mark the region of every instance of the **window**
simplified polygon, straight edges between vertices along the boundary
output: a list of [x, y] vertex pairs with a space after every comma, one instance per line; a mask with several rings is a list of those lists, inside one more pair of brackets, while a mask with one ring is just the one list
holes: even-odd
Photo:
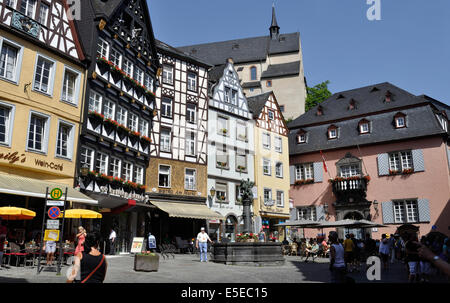
[[12, 126], [11, 124], [13, 113], [13, 107], [5, 106], [0, 104], [0, 143], [3, 144], [10, 144]]
[[195, 148], [196, 142], [195, 137], [195, 133], [193, 132], [187, 132], [186, 135], [186, 155], [191, 156], [195, 156]]
[[188, 102], [186, 109], [186, 118], [187, 122], [191, 123], [195, 123], [196, 121], [196, 105], [189, 103]]
[[103, 39], [99, 38], [97, 46], [97, 56], [100, 57], [108, 58], [109, 48], [109, 44], [105, 41]]
[[161, 103], [161, 115], [164, 117], [172, 118], [172, 99], [167, 97], [163, 97]]
[[418, 205], [417, 200], [402, 200], [398, 201], [394, 201], [393, 203], [394, 207], [394, 215], [395, 223], [413, 223], [418, 222]]
[[237, 122], [237, 139], [242, 141], [246, 141], [247, 139], [247, 128], [245, 123]]
[[163, 68], [163, 74], [162, 72], [163, 78], [162, 82], [170, 85], [173, 85], [173, 68], [172, 66], [164, 65]]
[[144, 82], [144, 73], [140, 68], [136, 67], [135, 66], [134, 75], [134, 79], [140, 83], [142, 85]]
[[236, 170], [239, 171], [246, 172], [247, 170], [247, 157], [245, 151], [246, 150], [237, 149], [236, 154]]
[[271, 173], [271, 161], [268, 159], [263, 159], [263, 171], [264, 175], [269, 175], [270, 177]]
[[196, 188], [196, 173], [195, 169], [186, 169], [185, 172], [185, 189], [188, 190], [195, 190]]
[[134, 169], [135, 182], [142, 185], [144, 182], [144, 168], [141, 166], [136, 165], [135, 164]]
[[40, 5], [39, 18], [39, 23], [42, 25], [47, 26], [47, 22], [49, 9], [49, 6], [41, 1]]
[[16, 82], [19, 74], [17, 69], [18, 65], [19, 55], [20, 49], [5, 42], [3, 42], [2, 45], [0, 59], [0, 77]]
[[128, 113], [126, 109], [120, 106], [118, 106], [117, 115], [117, 122], [122, 125], [126, 126], [127, 124], [127, 119]]
[[231, 88], [227, 87], [225, 87], [224, 90], [225, 95], [224, 96], [224, 100], [226, 103], [230, 103], [231, 101]]
[[132, 181], [133, 165], [132, 163], [125, 161], [123, 161], [123, 168], [122, 175], [125, 181]]
[[299, 144], [304, 143], [306, 143], [306, 133], [300, 133], [302, 134], [298, 134], [297, 137], [297, 141]]
[[305, 164], [301, 164], [296, 166], [295, 174], [296, 180], [309, 180], [314, 178], [313, 174], [314, 168], [313, 170], [313, 165], [312, 163], [309, 163]]
[[115, 115], [115, 103], [109, 100], [107, 100], [104, 102], [103, 113], [106, 119], [109, 118], [114, 120]]
[[91, 171], [94, 169], [94, 150], [90, 148], [84, 147], [82, 147], [81, 150], [81, 157], [80, 161], [81, 167], [86, 166], [84, 165], [88, 166]]
[[270, 134], [266, 133], [264, 133], [263, 132], [262, 137], [263, 148], [268, 149], [272, 148], [271, 147], [270, 138]]
[[125, 58], [123, 58], [123, 66], [122, 68], [125, 73], [130, 77], [133, 75], [133, 65], [131, 61]]
[[264, 205], [269, 206], [273, 206], [274, 202], [272, 199], [272, 190], [270, 189], [264, 188]]
[[257, 70], [255, 66], [252, 66], [250, 69], [250, 74], [251, 80], [257, 80]]
[[187, 75], [187, 89], [193, 91], [197, 91], [197, 74], [196, 74], [192, 72], [188, 72]]
[[404, 151], [402, 152], [397, 152], [389, 153], [389, 168], [391, 172], [400, 172], [407, 169], [411, 169], [413, 168], [412, 155], [411, 151]]
[[228, 200], [228, 188], [227, 183], [222, 183], [216, 182], [216, 199], [220, 202], [224, 202]]
[[34, 85], [34, 89], [40, 92], [47, 94], [51, 94], [52, 90], [52, 86], [51, 88], [55, 64], [51, 61], [44, 58], [38, 55], [38, 57], [35, 72]]
[[275, 117], [274, 111], [270, 110], [268, 110], [268, 116], [269, 120], [274, 120], [274, 115]]
[[170, 173], [171, 169], [170, 166], [163, 165], [159, 165], [159, 187], [168, 188], [170, 188]]
[[218, 125], [218, 133], [223, 135], [226, 136], [228, 132], [228, 119], [224, 117], [220, 117], [220, 115], [217, 119]]
[[36, 10], [36, 0], [22, 0], [21, 3], [20, 12], [25, 15], [31, 18], [34, 18]]
[[328, 137], [329, 139], [333, 139], [337, 138], [337, 128], [329, 128], [328, 133]]
[[129, 114], [129, 128], [133, 131], [138, 132], [138, 116], [136, 114], [130, 113]]
[[275, 151], [281, 153], [282, 153], [282, 138], [280, 137], [275, 137]]
[[284, 207], [284, 192], [282, 191], [278, 191], [277, 189], [276, 196], [277, 194], [276, 199], [276, 206], [279, 207]]
[[109, 158], [107, 154], [101, 152], [97, 152], [96, 166], [96, 170], [98, 173], [108, 175], [108, 158]]
[[283, 178], [283, 163], [279, 162], [278, 163], [277, 162], [275, 166], [276, 172], [276, 177]]
[[140, 120], [139, 118], [139, 132], [140, 132], [142, 136], [144, 136], [148, 137], [149, 123], [149, 122], [141, 118]]
[[266, 87], [272, 87], [272, 82], [273, 81], [270, 80], [266, 81]]
[[361, 134], [368, 133], [369, 133], [370, 128], [369, 127], [369, 122], [363, 122], [361, 123], [360, 124], [360, 132]]
[[43, 116], [32, 113], [30, 118], [30, 122], [28, 134], [28, 143], [27, 147], [31, 150], [45, 152], [46, 146], [45, 146], [47, 139], [46, 129], [48, 128], [48, 118]]
[[249, 90], [250, 90], [251, 93], [252, 91], [253, 93], [254, 89], [252, 86]]
[[122, 57], [121, 53], [114, 49], [111, 49], [109, 60], [110, 58], [110, 60], [115, 66], [120, 67], [121, 65]]
[[5, 0], [5, 4], [10, 7], [14, 9], [16, 8], [16, 0]]
[[167, 152], [171, 152], [171, 131], [167, 129], [162, 129], [161, 132], [161, 136], [160, 147], [161, 151]]
[[228, 156], [227, 149], [226, 145], [217, 145], [216, 152], [216, 166], [219, 168], [223, 168], [228, 169]]
[[64, 74], [62, 93], [61, 99], [64, 101], [74, 104], [77, 103], [76, 96], [78, 74], [74, 72], [67, 69], [65, 69]]
[[285, 106], [283, 105], [278, 106], [280, 107], [280, 110], [283, 114], [285, 111]]
[[62, 157], [67, 158], [71, 158], [72, 152], [72, 147], [73, 135], [72, 137], [73, 126], [66, 123], [60, 122], [59, 121], [59, 126], [58, 130], [57, 141], [56, 155]]
[[298, 220], [308, 220], [315, 221], [317, 220], [316, 209], [314, 206], [309, 206], [311, 207], [299, 207], [298, 210]]
[[120, 178], [121, 174], [121, 160], [117, 158], [111, 157], [110, 166], [110, 171], [113, 177], [115, 177]]
[[401, 128], [406, 127], [406, 123], [405, 116], [399, 116], [395, 118], [395, 122], [396, 128]]
[[92, 90], [90, 92], [89, 103], [88, 107], [89, 111], [97, 111], [95, 112], [101, 113], [102, 96], [96, 92]]
[[345, 165], [339, 167], [340, 171], [340, 176], [344, 178], [346, 178], [360, 175], [360, 170], [359, 165]]
[[153, 92], [153, 78], [150, 76], [146, 74], [145, 73], [144, 80], [144, 86], [149, 90]]
[[231, 90], [231, 100], [232, 104], [237, 105], [237, 91], [235, 90]]

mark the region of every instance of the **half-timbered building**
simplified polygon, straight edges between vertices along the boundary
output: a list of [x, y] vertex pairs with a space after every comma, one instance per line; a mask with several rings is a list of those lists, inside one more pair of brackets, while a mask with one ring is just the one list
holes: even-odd
[[137, 235], [142, 236], [147, 233], [145, 222], [151, 207], [145, 195], [146, 173], [150, 157], [150, 134], [155, 107], [155, 89], [157, 85], [156, 76], [159, 65], [151, 22], [146, 0], [89, 0], [82, 3], [82, 17], [77, 24], [90, 63], [85, 94], [84, 122], [81, 134], [78, 166], [90, 171], [86, 176], [82, 176], [81, 189], [99, 201], [100, 210], [104, 213], [102, 221], [102, 230], [105, 235], [109, 235], [109, 229], [113, 228], [117, 233], [119, 245], [115, 245], [117, 250], [126, 251], [130, 249], [132, 238]]
[[208, 73], [209, 65], [194, 57], [188, 55], [163, 42], [157, 40], [157, 49], [162, 72], [159, 78], [160, 85], [156, 91], [156, 112], [152, 129], [152, 141], [150, 148], [151, 161], [147, 173], [147, 193], [152, 204], [157, 206], [159, 210], [155, 211], [151, 219], [152, 231], [160, 242], [167, 234], [169, 237], [178, 236], [178, 243], [182, 239], [190, 239], [197, 234], [201, 226], [205, 226], [205, 219], [214, 219], [218, 216], [206, 206], [207, 191], [208, 121]]
[[252, 112], [255, 123], [255, 181], [257, 188], [257, 196], [254, 202], [255, 222], [255, 232], [259, 232], [262, 228], [266, 235], [266, 240], [270, 237], [274, 237], [281, 241], [285, 238], [284, 229], [275, 225], [289, 218], [289, 192], [290, 186], [289, 169], [289, 154], [288, 129], [274, 93], [270, 92], [247, 98], [249, 106]]
[[238, 75], [234, 68], [233, 60], [228, 59], [226, 63], [210, 71], [210, 94], [208, 114], [208, 188], [211, 194], [208, 201], [210, 208], [224, 217], [223, 221], [209, 221], [209, 233], [217, 235], [219, 239], [227, 238], [234, 242], [236, 235], [243, 229], [243, 208], [239, 186], [242, 180], [254, 181], [254, 125], [247, 101], [240, 84]]
[[[25, 234], [34, 230], [41, 230], [46, 189], [57, 187], [63, 190], [68, 189], [69, 207], [77, 207], [88, 204], [95, 205], [96, 201], [74, 189], [74, 177], [76, 173], [76, 156], [79, 143], [78, 136], [83, 105], [83, 93], [86, 66], [84, 62], [85, 57], [65, 0], [0, 0], [0, 7], [0, 200], [2, 204], [27, 208], [36, 212], [36, 217], [31, 221], [10, 222], [9, 229], [17, 234], [19, 241], [24, 240]], [[70, 229], [66, 227], [64, 236], [67, 240]], [[34, 239], [39, 238], [34, 234]]]

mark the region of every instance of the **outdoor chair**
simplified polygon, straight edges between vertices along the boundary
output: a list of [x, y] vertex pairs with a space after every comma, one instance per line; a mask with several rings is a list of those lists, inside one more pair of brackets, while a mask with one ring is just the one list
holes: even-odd
[[25, 249], [25, 253], [26, 251], [27, 255], [25, 258], [25, 262], [24, 266], [26, 267], [28, 262], [29, 263], [31, 262], [32, 265], [30, 266], [34, 266], [35, 264], [35, 260], [36, 256], [35, 251], [37, 250], [37, 246], [32, 244], [26, 244]]
[[16, 267], [19, 266], [19, 261], [22, 256], [24, 259], [24, 267], [25, 265], [25, 260], [28, 255], [28, 253], [24, 252], [26, 250], [21, 250], [19, 245], [18, 245], [15, 243], [11, 242], [10, 244], [11, 250], [11, 256], [15, 256], [16, 258]]
[[74, 256], [75, 252], [74, 244], [63, 244], [63, 255], [64, 261], [63, 261], [66, 265], [69, 258], [70, 258]]
[[181, 237], [176, 237], [176, 243], [177, 249], [178, 249], [180, 253], [186, 253], [189, 248], [189, 245], [187, 240], [182, 240]]

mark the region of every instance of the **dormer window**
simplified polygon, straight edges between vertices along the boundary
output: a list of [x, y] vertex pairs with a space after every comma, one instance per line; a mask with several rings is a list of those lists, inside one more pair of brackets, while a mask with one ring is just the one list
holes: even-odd
[[394, 117], [395, 121], [395, 127], [398, 128], [402, 128], [406, 127], [406, 115], [402, 113], [399, 113]]
[[296, 139], [298, 144], [306, 143], [307, 139], [307, 133], [302, 129], [297, 132]]
[[370, 133], [370, 122], [364, 119], [359, 122], [359, 133], [362, 134]]
[[348, 109], [351, 110], [357, 109], [356, 108], [356, 101], [353, 99], [351, 99], [349, 103]]
[[316, 115], [318, 116], [322, 116], [323, 114], [323, 109], [320, 105], [317, 109]]
[[338, 136], [338, 131], [337, 127], [333, 125], [328, 128], [328, 139], [336, 139]]
[[385, 102], [388, 103], [392, 101], [392, 93], [388, 90], [386, 93], [385, 98]]

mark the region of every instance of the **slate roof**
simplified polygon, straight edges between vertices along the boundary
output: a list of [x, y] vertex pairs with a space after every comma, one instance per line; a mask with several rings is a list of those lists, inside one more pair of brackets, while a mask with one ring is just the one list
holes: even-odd
[[[353, 146], [380, 143], [390, 141], [402, 140], [435, 135], [449, 135], [442, 128], [435, 117], [433, 103], [420, 96], [416, 96], [389, 83], [378, 84], [334, 94], [328, 99], [321, 103], [323, 110], [323, 116], [316, 116], [317, 106], [293, 121], [288, 126], [290, 130], [289, 135], [289, 145], [290, 155], [294, 155]], [[406, 114], [407, 127], [398, 129], [394, 128], [394, 116], [399, 112]], [[363, 119], [369, 120], [371, 133], [359, 135], [358, 123]], [[338, 126], [338, 139], [328, 140], [327, 132], [330, 125]], [[307, 142], [303, 144], [297, 144], [296, 135], [301, 129], [307, 133]], [[393, 94], [393, 101], [388, 103], [383, 102], [387, 89]], [[352, 97], [356, 102], [356, 109], [352, 110], [348, 109], [349, 102]], [[343, 98], [336, 99], [342, 94]], [[446, 105], [439, 102], [444, 107]], [[378, 90], [374, 91], [375, 86]]]
[[[96, 16], [103, 16], [109, 19], [115, 11], [124, 0], [91, 0], [93, 10]], [[84, 0], [83, 3], [85, 2]]]
[[186, 61], [195, 63], [204, 67], [209, 68], [213, 66], [200, 59], [194, 56], [188, 54], [176, 48], [171, 46], [168, 44], [157, 39], [155, 39], [156, 45], [157, 48], [163, 52], [169, 53]]
[[242, 84], [242, 88], [260, 88], [261, 86], [261, 82], [259, 81], [255, 81], [251, 82], [245, 82]]
[[250, 62], [254, 62], [265, 61], [268, 54], [276, 54], [294, 52], [299, 52], [299, 32], [286, 34], [280, 34], [278, 39], [271, 39], [270, 36], [264, 36], [240, 39], [218, 42], [186, 46], [178, 47], [178, 49], [202, 59], [211, 64], [216, 65], [223, 64], [228, 58], [232, 58], [235, 64]]
[[250, 110], [252, 113], [254, 118], [257, 119], [262, 111], [271, 94], [272, 94], [272, 91], [265, 93], [259, 95], [248, 97], [247, 98], [248, 105]]
[[269, 65], [266, 71], [262, 72], [261, 79], [279, 77], [293, 75], [299, 75], [300, 71], [300, 61], [294, 61], [296, 62], [292, 62], [280, 64]]

